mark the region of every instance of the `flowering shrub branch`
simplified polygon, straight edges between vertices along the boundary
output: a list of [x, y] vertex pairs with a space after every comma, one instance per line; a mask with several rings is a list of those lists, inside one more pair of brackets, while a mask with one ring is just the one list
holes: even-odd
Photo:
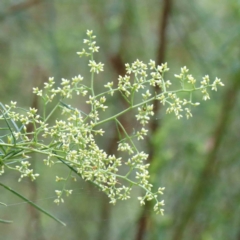
[[[201, 103], [192, 101], [193, 92], [200, 91], [203, 95], [203, 100], [209, 100], [209, 89], [216, 91], [218, 86], [224, 85], [217, 77], [211, 84], [208, 76], [204, 76], [198, 87], [197, 82], [186, 67], [181, 68], [181, 73], [175, 76], [181, 88], [175, 90], [170, 87], [177, 84], [164, 78], [165, 73], [169, 71], [167, 63], [157, 66], [153, 60], [146, 64], [138, 60], [131, 64], [126, 64], [126, 75], [118, 77], [118, 84], [115, 88], [112, 81], [104, 85], [106, 91], [99, 93], [95, 88], [95, 76], [104, 70], [104, 66], [101, 62], [97, 63], [94, 59], [94, 53], [100, 49], [96, 44], [92, 31], [87, 31], [88, 38], [83, 41], [88, 47], [77, 53], [80, 57], [89, 57], [89, 66], [91, 75], [89, 85], [83, 84], [83, 76], [79, 75], [70, 80], [62, 78], [61, 87], [55, 87], [54, 78], [49, 78], [43, 89], [33, 88], [33, 93], [40, 97], [44, 103], [42, 111], [32, 108], [25, 110], [17, 106], [15, 101], [7, 105], [1, 105], [0, 119], [5, 126], [0, 130], [8, 132], [0, 138], [0, 176], [11, 169], [20, 173], [19, 181], [26, 176], [33, 180], [40, 176], [31, 169], [30, 161], [32, 152], [43, 154], [45, 166], [51, 167], [58, 162], [63, 164], [70, 170], [67, 178], [56, 176], [56, 182], [63, 182], [62, 188], [56, 191], [56, 198], [54, 202], [58, 204], [64, 201], [64, 197], [71, 195], [72, 190], [66, 188], [67, 181], [72, 178], [76, 179], [76, 174], [85, 180], [95, 184], [108, 195], [111, 204], [115, 204], [117, 200], [124, 200], [129, 199], [132, 188], [136, 186], [140, 187], [145, 193], [137, 198], [142, 206], [149, 200], [155, 201], [154, 212], [163, 214], [164, 201], [160, 199], [165, 187], [160, 187], [153, 192], [153, 186], [149, 181], [150, 176], [148, 170], [149, 166], [146, 162], [148, 154], [138, 149], [136, 142], [145, 138], [148, 133], [146, 125], [154, 114], [153, 107], [153, 101], [157, 100], [167, 107], [166, 112], [175, 114], [177, 119], [183, 118], [184, 112], [187, 118], [192, 117], [191, 108]], [[96, 134], [104, 137], [104, 130], [100, 127], [105, 123], [113, 120], [124, 135], [117, 144], [117, 150], [122, 153], [121, 157], [110, 155], [98, 146], [95, 138]], [[127, 108], [105, 119], [103, 112], [108, 110], [107, 100], [111, 97], [119, 91], [128, 104]], [[128, 133], [117, 117], [130, 111], [137, 111], [136, 119], [142, 127], [132, 134]], [[87, 98], [86, 103], [90, 105], [90, 111], [86, 113], [67, 104], [66, 100], [72, 98], [75, 94]], [[62, 119], [56, 119], [54, 123], [50, 124], [50, 120], [56, 112], [62, 112]], [[156, 94], [150, 86], [162, 88], [162, 93]], [[120, 170], [122, 165], [128, 166], [127, 172], [122, 175]], [[33, 124], [34, 132], [27, 132], [27, 124]], [[182, 98], [180, 92], [188, 94], [188, 99]], [[49, 103], [56, 105], [48, 112]]]

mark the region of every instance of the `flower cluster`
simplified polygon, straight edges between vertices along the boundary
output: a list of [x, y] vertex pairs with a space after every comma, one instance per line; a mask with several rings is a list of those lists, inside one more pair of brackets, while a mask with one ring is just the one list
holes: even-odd
[[[43, 162], [50, 167], [57, 163], [63, 163], [69, 171], [67, 178], [56, 176], [56, 181], [63, 184], [62, 190], [55, 190], [57, 197], [54, 202], [58, 204], [64, 201], [64, 195], [68, 196], [72, 194], [72, 189], [66, 189], [66, 184], [72, 177], [76, 180], [76, 175], [87, 181], [91, 181], [110, 197], [110, 203], [115, 204], [117, 200], [129, 200], [133, 186], [139, 186], [146, 194], [138, 197], [140, 204], [144, 205], [146, 201], [155, 200], [154, 211], [163, 214], [164, 201], [158, 199], [163, 193], [164, 187], [153, 192], [153, 186], [149, 181], [150, 177], [149, 166], [146, 162], [148, 154], [138, 149], [136, 141], [144, 139], [148, 132], [147, 125], [154, 114], [153, 101], [159, 101], [163, 104], [169, 104], [165, 112], [176, 114], [177, 120], [181, 118], [184, 110], [187, 118], [192, 117], [191, 108], [200, 104], [192, 101], [192, 94], [196, 91], [202, 92], [204, 100], [210, 99], [208, 89], [217, 90], [217, 86], [224, 86], [218, 77], [211, 85], [208, 75], [203, 78], [200, 87], [196, 87], [197, 82], [186, 67], [181, 68], [180, 74], [175, 76], [180, 82], [181, 89], [170, 89], [173, 84], [170, 80], [164, 80], [165, 73], [169, 71], [167, 63], [157, 66], [153, 60], [146, 64], [138, 60], [131, 64], [126, 64], [126, 75], [118, 77], [118, 85], [114, 88], [112, 81], [105, 84], [106, 91], [98, 93], [94, 86], [95, 75], [103, 71], [103, 64], [94, 60], [93, 54], [98, 52], [99, 48], [96, 44], [95, 37], [91, 31], [87, 31], [88, 39], [83, 40], [88, 48], [77, 53], [80, 57], [85, 56], [90, 58], [88, 66], [91, 74], [91, 80], [88, 85], [83, 84], [83, 77], [79, 75], [74, 77], [70, 80], [62, 79], [60, 87], [55, 87], [55, 81], [52, 77], [45, 83], [43, 89], [33, 88], [33, 93], [40, 97], [44, 103], [42, 111], [32, 108], [26, 111], [17, 107], [15, 101], [8, 105], [1, 105], [1, 111], [0, 120], [4, 122], [8, 133], [0, 141], [0, 175], [4, 173], [4, 168], [20, 172], [20, 180], [24, 177], [29, 177], [33, 180], [40, 175], [30, 169], [30, 153], [40, 153], [45, 156]], [[97, 145], [96, 135], [104, 137], [104, 131], [100, 126], [109, 121], [115, 121], [124, 134], [117, 144], [121, 157], [110, 155]], [[128, 107], [120, 112], [114, 113], [110, 112], [110, 117], [104, 119], [104, 114], [99, 114], [109, 109], [106, 103], [107, 96], [112, 96], [116, 92], [120, 92], [128, 104]], [[143, 126], [134, 133], [129, 134], [118, 119], [118, 117], [130, 111], [137, 111], [136, 119]], [[73, 98], [76, 95], [87, 97], [86, 104], [90, 105], [90, 111], [85, 113], [78, 109], [72, 107], [67, 103], [67, 99]], [[62, 119], [57, 119], [53, 122], [49, 120], [57, 110], [62, 114]], [[181, 98], [178, 94], [184, 92], [189, 95], [189, 99]], [[126, 174], [120, 174], [123, 165], [128, 167]], [[160, 93], [155, 93], [153, 86], [161, 89]], [[55, 104], [51, 110], [47, 109], [49, 103]], [[30, 123], [33, 127], [33, 132], [27, 130]]]
[[36, 179], [36, 177], [40, 176], [39, 175], [38, 173], [34, 174], [33, 171], [33, 169], [29, 169], [29, 167], [31, 164], [27, 161], [21, 161], [21, 165], [20, 166], [16, 166], [16, 170], [18, 170], [21, 174], [21, 175], [18, 181], [20, 182], [23, 177], [30, 177], [30, 178], [32, 181]]

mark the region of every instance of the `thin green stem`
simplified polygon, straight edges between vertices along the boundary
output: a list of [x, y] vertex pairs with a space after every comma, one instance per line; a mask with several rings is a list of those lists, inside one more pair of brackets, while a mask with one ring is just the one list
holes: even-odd
[[44, 120], [46, 123], [48, 120], [52, 115], [56, 109], [57, 109], [60, 104], [62, 99], [60, 99], [56, 105], [49, 114]]
[[131, 143], [135, 151], [138, 153], [138, 150], [135, 145], [133, 141], [132, 140], [132, 139], [128, 134], [123, 126], [120, 122], [120, 121], [117, 120], [119, 119], [115, 119], [115, 120], [121, 128], [123, 131], [126, 137]]
[[64, 190], [66, 190], [65, 187], [68, 180], [71, 175], [72, 171], [70, 168], [69, 173], [66, 179], [64, 179], [64, 184], [63, 184], [61, 193], [58, 197], [59, 199], [62, 195]]
[[0, 186], [4, 187], [4, 188], [12, 193], [25, 201], [41, 212], [51, 218], [60, 223], [64, 226], [66, 226], [66, 224], [51, 214], [49, 213], [45, 210], [34, 203], [28, 199], [24, 197], [24, 196], [7, 186], [1, 183], [0, 182]]
[[118, 178], [123, 179], [128, 182], [132, 184], [133, 185], [139, 186], [140, 187], [146, 191], [147, 193], [151, 193], [152, 192], [140, 184], [131, 180], [125, 176], [120, 175], [113, 173], [108, 173], [115, 176]]
[[13, 221], [0, 219], [0, 223], [10, 224], [14, 222]]
[[145, 104], [153, 101], [154, 100], [158, 99], [161, 95], [171, 93], [176, 93], [187, 92], [191, 92], [196, 91], [202, 89], [200, 86], [199, 88], [191, 89], [182, 89], [170, 91], [166, 91], [165, 93], [161, 93], [140, 103], [134, 105], [129, 107], [122, 111], [118, 113], [113, 116], [98, 122], [94, 124], [94, 128], [95, 127], [102, 124], [115, 119], [120, 116], [124, 114], [132, 109], [139, 107]]
[[[33, 153], [33, 152], [47, 155], [52, 154], [49, 151], [48, 147], [44, 145], [43, 144], [44, 148], [48, 151], [39, 150], [35, 148], [28, 146], [30, 147], [25, 147], [21, 145], [16, 144], [18, 145], [4, 143], [0, 143], [1, 146], [6, 146], [12, 148], [25, 150], [24, 153], [26, 154]], [[54, 157], [58, 157], [58, 155], [53, 155]], [[17, 154], [14, 156], [18, 156], [18, 154]]]

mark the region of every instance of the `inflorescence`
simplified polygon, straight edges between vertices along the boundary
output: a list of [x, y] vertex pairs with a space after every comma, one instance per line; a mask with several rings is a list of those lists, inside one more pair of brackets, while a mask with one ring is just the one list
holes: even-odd
[[[144, 195], [138, 197], [140, 204], [144, 205], [146, 201], [155, 200], [154, 211], [163, 214], [164, 200], [159, 201], [159, 196], [163, 194], [164, 187], [160, 187], [153, 192], [153, 186], [149, 181], [149, 166], [147, 162], [148, 154], [138, 149], [135, 141], [143, 140], [148, 133], [147, 125], [154, 114], [153, 107], [153, 101], [158, 101], [167, 106], [166, 112], [175, 114], [177, 119], [183, 118], [184, 112], [187, 118], [192, 117], [191, 107], [201, 104], [192, 100], [192, 96], [195, 91], [202, 92], [204, 101], [210, 99], [208, 89], [217, 91], [217, 86], [224, 86], [218, 77], [210, 84], [209, 76], [205, 76], [198, 87], [196, 79], [188, 73], [189, 70], [185, 67], [181, 68], [181, 73], [175, 76], [181, 89], [171, 90], [177, 83], [164, 79], [165, 73], [169, 71], [167, 63], [157, 66], [153, 60], [146, 64], [138, 60], [131, 64], [126, 64], [126, 75], [118, 77], [118, 84], [115, 88], [113, 82], [109, 82], [104, 85], [106, 91], [99, 93], [95, 91], [94, 84], [95, 76], [104, 70], [104, 64], [96, 62], [93, 57], [95, 52], [98, 52], [99, 48], [96, 44], [92, 31], [87, 31], [88, 39], [83, 40], [88, 49], [77, 53], [80, 57], [89, 57], [89, 65], [91, 78], [88, 85], [83, 84], [83, 76], [79, 75], [70, 80], [62, 79], [60, 87], [55, 87], [54, 78], [49, 78], [43, 89], [33, 88], [33, 93], [40, 97], [45, 105], [40, 115], [40, 110], [32, 108], [24, 110], [16, 106], [16, 101], [8, 105], [1, 105], [0, 120], [5, 123], [8, 133], [1, 137], [0, 148], [0, 175], [4, 174], [4, 170], [14, 170], [20, 172], [19, 182], [24, 176], [35, 180], [39, 175], [30, 168], [30, 157], [32, 153], [39, 153], [45, 156], [43, 162], [50, 167], [57, 163], [63, 163], [69, 170], [68, 178], [56, 177], [56, 182], [63, 182], [62, 190], [56, 190], [56, 203], [64, 202], [64, 196], [69, 196], [73, 191], [65, 188], [67, 181], [72, 178], [76, 181], [76, 174], [85, 180], [93, 183], [110, 197], [110, 203], [115, 204], [117, 200], [128, 200], [133, 187], [137, 186], [144, 190]], [[96, 141], [96, 135], [103, 137], [105, 132], [100, 126], [109, 121], [115, 121], [117, 125], [125, 135], [117, 144], [117, 150], [125, 157], [118, 157], [109, 154], [99, 147]], [[122, 111], [118, 112], [107, 118], [103, 118], [102, 112], [108, 110], [107, 98], [111, 98], [117, 92], [121, 93], [122, 97], [126, 100], [128, 107]], [[129, 134], [119, 120], [119, 116], [135, 109], [136, 113], [136, 119], [142, 127], [135, 132]], [[74, 94], [87, 98], [86, 103], [90, 105], [89, 112], [85, 113], [78, 109], [72, 107], [66, 103], [67, 99], [73, 98]], [[61, 111], [62, 119], [56, 119], [51, 125], [49, 120], [56, 111]], [[126, 174], [120, 174], [121, 165], [125, 165], [129, 168]], [[49, 103], [56, 104], [49, 112], [47, 107]], [[34, 131], [30, 132], [26, 128], [31, 123]], [[162, 91], [157, 94], [153, 87], [159, 87]], [[185, 93], [188, 99], [182, 98], [179, 93]]]

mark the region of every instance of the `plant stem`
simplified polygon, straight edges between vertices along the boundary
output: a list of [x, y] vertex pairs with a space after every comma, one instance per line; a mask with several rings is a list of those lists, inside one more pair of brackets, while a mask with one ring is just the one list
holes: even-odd
[[6, 189], [12, 193], [25, 201], [31, 205], [35, 208], [39, 210], [39, 211], [43, 213], [49, 217], [60, 223], [64, 226], [66, 226], [66, 224], [60, 220], [49, 213], [45, 210], [34, 203], [17, 192], [9, 187], [1, 183], [0, 182], [0, 186], [4, 187]]

